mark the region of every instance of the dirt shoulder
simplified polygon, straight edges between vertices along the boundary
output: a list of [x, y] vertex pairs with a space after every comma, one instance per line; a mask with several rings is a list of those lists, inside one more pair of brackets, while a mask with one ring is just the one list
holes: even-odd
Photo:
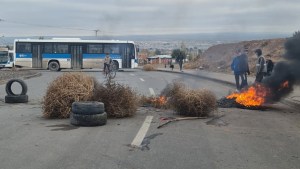
[[16, 78], [24, 79], [25, 78], [29, 78], [33, 76], [39, 75], [41, 73], [37, 70], [30, 70], [14, 69], [15, 70], [9, 69], [1, 69], [0, 72], [0, 85], [6, 83], [8, 80]]

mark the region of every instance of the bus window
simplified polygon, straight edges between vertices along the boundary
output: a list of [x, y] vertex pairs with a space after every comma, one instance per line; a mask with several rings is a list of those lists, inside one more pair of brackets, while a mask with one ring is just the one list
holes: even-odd
[[54, 44], [53, 48], [54, 50], [53, 49], [54, 53], [68, 53], [68, 45], [66, 44]]
[[134, 49], [134, 45], [132, 44], [128, 44], [129, 51], [129, 55], [131, 59], [135, 59], [135, 57], [134, 53], [135, 53]]
[[23, 43], [19, 42], [18, 44], [17, 42], [17, 49], [16, 47], [17, 53], [31, 53], [31, 43]]
[[51, 43], [45, 43], [44, 49], [44, 53], [53, 53], [53, 44]]
[[110, 49], [111, 49], [111, 53], [114, 54], [120, 54], [120, 45], [118, 44], [111, 44]]
[[103, 48], [102, 44], [89, 44], [88, 47], [88, 53], [94, 54], [98, 53], [96, 54], [103, 53]]
[[104, 53], [119, 54], [120, 54], [120, 44], [105, 44], [104, 47]]

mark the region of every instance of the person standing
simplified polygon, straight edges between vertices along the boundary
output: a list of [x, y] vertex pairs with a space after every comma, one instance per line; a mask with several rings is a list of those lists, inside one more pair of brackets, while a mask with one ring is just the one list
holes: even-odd
[[257, 56], [258, 60], [257, 58], [256, 67], [256, 77], [255, 82], [260, 82], [258, 83], [262, 82], [262, 80], [264, 76], [267, 72], [266, 60], [262, 54], [262, 50], [261, 49], [257, 49], [254, 51]]
[[105, 74], [106, 66], [109, 70], [110, 64], [112, 61], [110, 57], [109, 53], [106, 53], [106, 55], [104, 61], [104, 65], [103, 74]]
[[231, 64], [231, 68], [234, 74], [236, 85], [236, 91], [239, 92], [240, 90], [240, 80], [239, 82], [241, 72], [240, 71], [240, 50], [237, 50], [234, 58], [233, 59], [232, 63]]
[[176, 59], [179, 65], [180, 71], [182, 71], [182, 67], [184, 58], [184, 56], [183, 52], [180, 52], [180, 53], [177, 58], [178, 59]]
[[247, 74], [250, 75], [250, 73], [248, 61], [248, 55], [247, 57], [248, 49], [246, 48], [243, 49], [245, 50], [241, 53], [240, 54], [240, 61], [239, 65], [240, 69], [241, 82], [240, 89], [241, 89], [248, 86], [247, 78]]

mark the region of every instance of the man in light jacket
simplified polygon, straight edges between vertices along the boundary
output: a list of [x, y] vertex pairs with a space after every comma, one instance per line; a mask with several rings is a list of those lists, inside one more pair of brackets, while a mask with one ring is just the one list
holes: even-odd
[[262, 50], [260, 49], [256, 49], [255, 51], [255, 55], [256, 53], [258, 60], [257, 58], [256, 69], [256, 77], [255, 82], [262, 82], [262, 80], [264, 76], [267, 72], [266, 60], [262, 54]]

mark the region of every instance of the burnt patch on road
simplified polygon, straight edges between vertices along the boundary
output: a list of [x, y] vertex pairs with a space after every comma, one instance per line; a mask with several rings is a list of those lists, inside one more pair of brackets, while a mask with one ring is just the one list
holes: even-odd
[[70, 125], [62, 124], [57, 124], [59, 125], [55, 125], [45, 126], [48, 127], [58, 127], [50, 130], [52, 131], [66, 131], [73, 130], [78, 128], [80, 127]]
[[153, 134], [149, 136], [145, 137], [141, 144], [141, 149], [142, 151], [146, 150], [150, 150], [149, 144], [150, 146], [150, 140], [151, 140], [158, 136], [164, 134], [162, 133], [156, 133], [154, 134]]
[[223, 116], [218, 116], [214, 117], [210, 120], [205, 123], [208, 125], [212, 125], [220, 127], [221, 126], [228, 126], [226, 125], [230, 124], [225, 121], [221, 119], [221, 118], [225, 116], [226, 115], [221, 115]]

